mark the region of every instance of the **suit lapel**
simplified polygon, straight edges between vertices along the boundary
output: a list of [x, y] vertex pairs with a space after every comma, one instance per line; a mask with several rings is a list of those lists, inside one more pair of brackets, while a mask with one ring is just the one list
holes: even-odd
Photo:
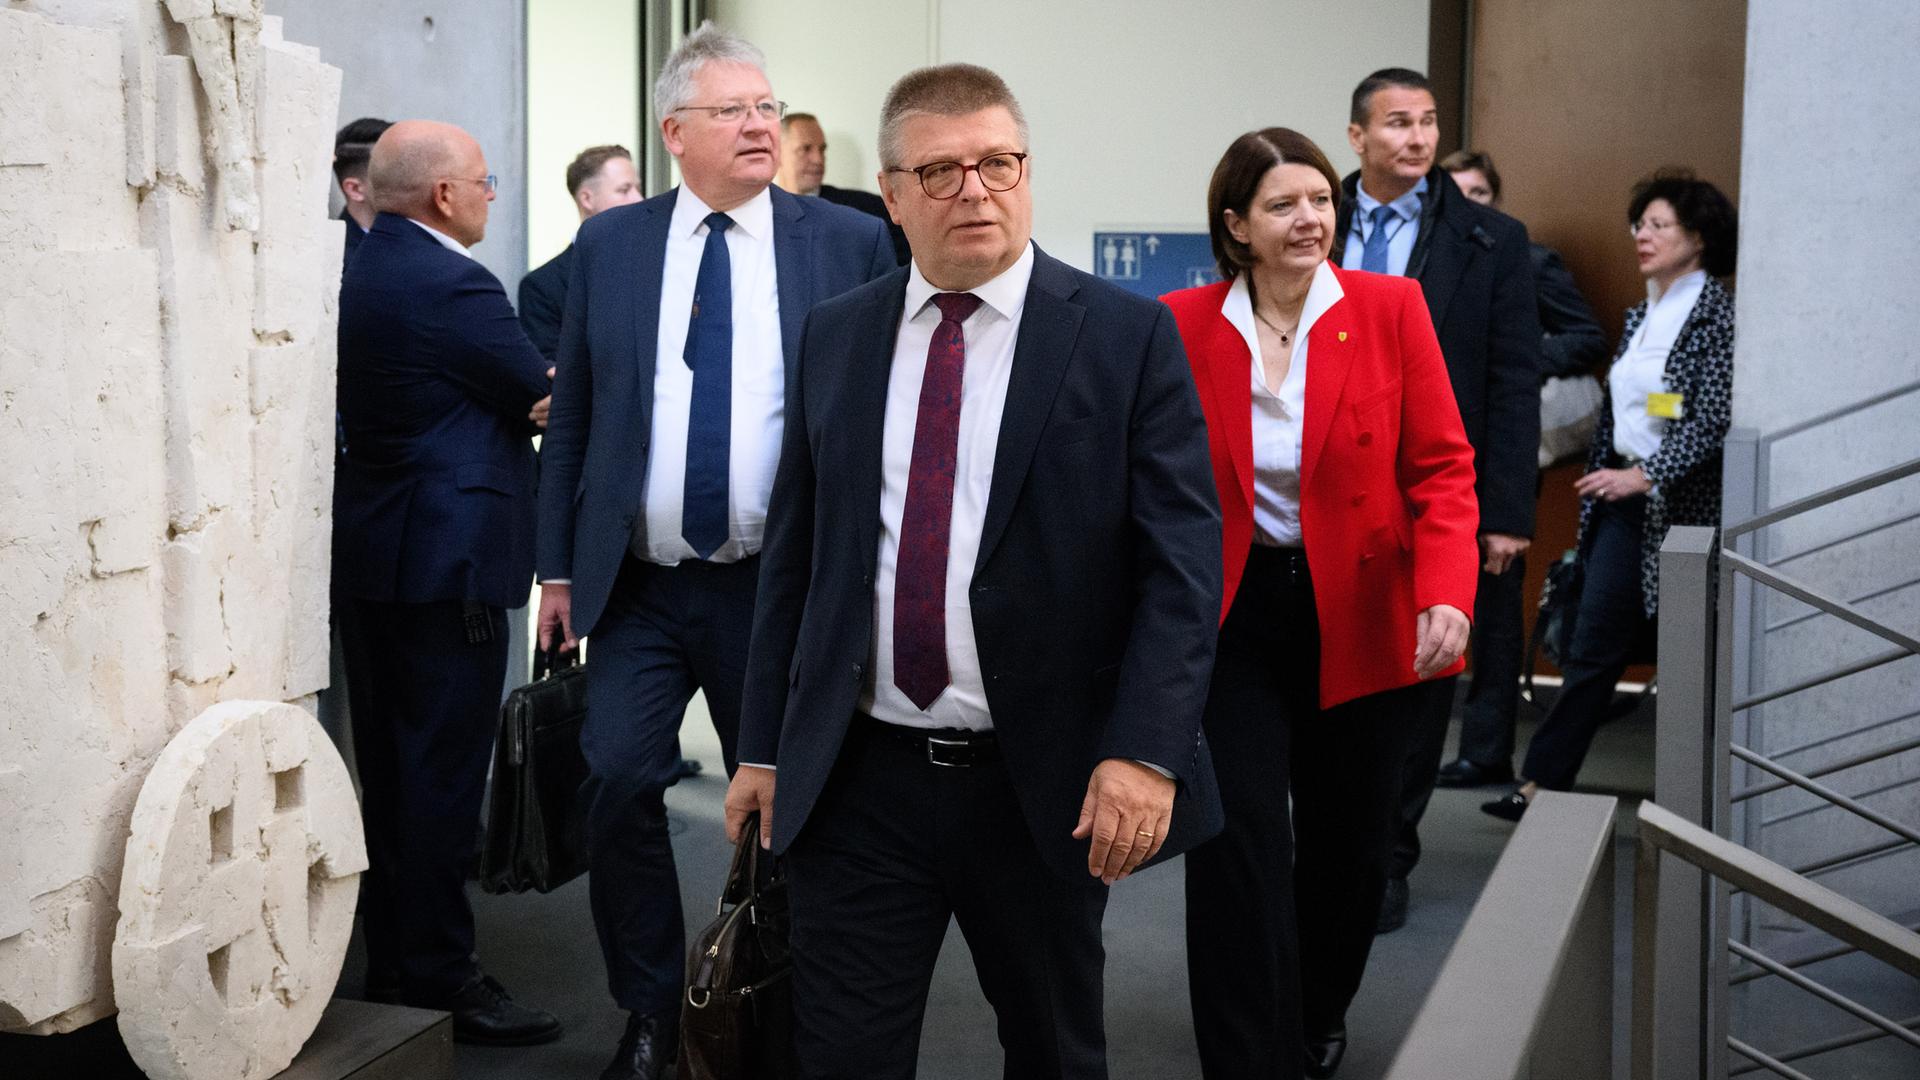
[[770, 192], [772, 200], [776, 275], [783, 353], [789, 378], [788, 392], [796, 390], [793, 380], [801, 335], [806, 317], [812, 305], [809, 289], [813, 234], [805, 220], [806, 212], [800, 200], [774, 187]]
[[628, 257], [633, 260], [626, 273], [616, 278], [616, 288], [621, 280], [635, 282], [638, 286], [631, 294], [637, 373], [635, 423], [643, 434], [650, 431], [657, 358], [660, 305], [667, 246], [677, 188], [643, 205], [648, 212], [637, 216], [636, 226], [638, 233], [628, 250]]
[[1305, 488], [1328, 438], [1339, 403], [1352, 366], [1352, 352], [1358, 341], [1349, 315], [1355, 310], [1344, 295], [1318, 318], [1308, 336], [1309, 343], [1302, 431], [1301, 483]]
[[1035, 260], [1014, 352], [975, 573], [986, 564], [1008, 524], [1078, 336], [1085, 309], [1069, 301], [1079, 287], [1065, 267], [1035, 247]]
[[1240, 424], [1236, 418], [1250, 417], [1252, 406], [1250, 385], [1252, 357], [1240, 333], [1222, 313], [1214, 321], [1214, 339], [1193, 352], [1206, 358], [1208, 391], [1215, 397], [1215, 413], [1225, 425], [1228, 452], [1245, 505], [1251, 510], [1255, 499], [1251, 422]]
[[[886, 278], [888, 288], [875, 290], [868, 310], [845, 324], [859, 329], [856, 337], [848, 345], [843, 371], [845, 407], [833, 416], [855, 418], [846, 428], [847, 461], [824, 463], [829, 467], [845, 466], [849, 483], [856, 485], [850, 505], [859, 510], [854, 516], [858, 533], [853, 539], [870, 579], [874, 571], [879, 542], [880, 504], [883, 473], [884, 430], [891, 365], [904, 305], [908, 273], [904, 268]], [[821, 469], [819, 482], [831, 483], [827, 469]]]
[[1437, 334], [1444, 321], [1448, 308], [1472, 256], [1473, 244], [1459, 231], [1459, 224], [1451, 215], [1439, 214], [1431, 224], [1435, 232], [1425, 254], [1425, 260], [1416, 276], [1425, 294], [1432, 321]]

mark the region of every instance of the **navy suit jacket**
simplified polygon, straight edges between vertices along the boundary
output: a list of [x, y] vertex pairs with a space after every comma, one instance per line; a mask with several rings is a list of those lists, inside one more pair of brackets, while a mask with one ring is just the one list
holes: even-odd
[[[1420, 282], [1447, 366], [1466, 435], [1475, 452], [1476, 493], [1480, 509], [1479, 531], [1532, 537], [1534, 529], [1540, 431], [1539, 400], [1542, 336], [1527, 231], [1518, 220], [1467, 199], [1448, 173], [1436, 166], [1430, 173], [1417, 237], [1405, 274]], [[1355, 211], [1358, 171], [1344, 179], [1332, 258], [1339, 265]]]
[[523, 333], [499, 280], [477, 261], [450, 250], [404, 217], [381, 213], [347, 268], [340, 299], [338, 407], [348, 449], [336, 462], [333, 547], [334, 588], [344, 595], [378, 601], [413, 603], [474, 599], [505, 609], [527, 602], [533, 571], [534, 458], [528, 412], [549, 391], [544, 362]]
[[[969, 600], [990, 712], [1024, 814], [1042, 857], [1061, 875], [1085, 875], [1088, 842], [1070, 839], [1091, 772], [1106, 757], [1145, 761], [1170, 770], [1180, 783], [1170, 831], [1158, 858], [1169, 858], [1219, 831], [1222, 814], [1200, 723], [1214, 658], [1222, 588], [1221, 521], [1201, 407], [1171, 311], [1037, 253], [1016, 344]], [[909, 275], [904, 269], [814, 309], [802, 344], [798, 391], [789, 393], [784, 443], [769, 512], [739, 737], [739, 760], [777, 764], [774, 849], [783, 852], [804, 826], [840, 752], [873, 647], [874, 578], [879, 538], [883, 424], [890, 368]]]
[[[646, 201], [605, 211], [584, 222], [576, 236], [548, 430], [542, 444], [538, 568], [540, 579], [571, 578], [571, 629], [583, 638], [592, 631], [604, 608], [641, 513], [651, 431], [661, 284], [676, 189]], [[801, 330], [811, 307], [895, 268], [894, 250], [881, 221], [855, 211], [772, 189], [774, 252], [788, 399], [792, 398]]]
[[528, 337], [550, 364], [556, 358], [569, 276], [573, 260], [573, 247], [571, 243], [565, 250], [523, 277], [518, 287], [518, 313], [521, 324]]

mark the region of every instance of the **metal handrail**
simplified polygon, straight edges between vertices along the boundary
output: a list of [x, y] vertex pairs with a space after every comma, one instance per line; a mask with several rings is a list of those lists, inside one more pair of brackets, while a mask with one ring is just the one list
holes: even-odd
[[1762, 442], [1770, 448], [1772, 444], [1834, 421], [1847, 418], [1902, 396], [1920, 391], [1920, 379], [1916, 381], [1878, 393], [1869, 397], [1781, 428], [1762, 437]]
[[[1807, 604], [1817, 607], [1857, 627], [1894, 644], [1910, 654], [1920, 655], [1920, 640], [1875, 619], [1845, 601], [1828, 595], [1750, 558], [1733, 551], [1723, 551], [1722, 556], [1731, 568]], [[1915, 461], [1916, 471], [1920, 471], [1920, 461]]]
[[[1874, 1027], [1865, 1027], [1769, 1057], [1767, 1067], [1777, 1070], [1779, 1065], [1886, 1037], [1886, 1033]], [[1763, 1065], [1752, 1064], [1735, 1067], [1729, 1070], [1729, 1077], [1739, 1076], [1758, 1070]], [[1920, 1014], [1898, 1023], [1909, 1029], [1920, 1028]]]
[[1914, 654], [1905, 648], [1895, 648], [1796, 682], [1734, 701], [1731, 706], [1732, 711], [1739, 712], [1780, 699], [1897, 661], [1909, 658]]
[[[1811, 769], [1803, 770], [1800, 774], [1811, 779], [1847, 770], [1920, 747], [1920, 737], [1915, 737], [1895, 744], [1832, 761]], [[1793, 785], [1791, 781], [1777, 778], [1734, 793], [1730, 797], [1730, 802], [1737, 803], [1785, 789]], [[1777, 753], [1771, 759], [1777, 762], [1779, 757], [1784, 755]], [[1780, 819], [1771, 819], [1766, 823], [1771, 824]]]
[[[1881, 587], [1870, 592], [1849, 597], [1845, 602], [1856, 607], [1862, 604], [1911, 588], [1920, 583], [1920, 576], [1916, 576]], [[1823, 613], [1818, 609], [1812, 609], [1765, 625], [1761, 629], [1767, 633], [1774, 633], [1818, 618]], [[1780, 560], [1776, 560], [1768, 565], [1778, 567]]]
[[[1843, 944], [1834, 946], [1779, 962], [1790, 968], [1796, 969], [1820, 963], [1857, 952], [1852, 946]], [[1751, 968], [1730, 974], [1729, 984], [1741, 984], [1765, 977], [1770, 973], [1764, 970]], [[1907, 929], [1920, 933], [1920, 924], [1908, 925]]]
[[1817, 796], [1914, 844], [1920, 844], [1920, 830], [1912, 829], [1817, 781], [1777, 763], [1742, 746], [1735, 745], [1730, 747], [1733, 756]]
[[1767, 526], [1855, 495], [1920, 473], [1920, 457], [1788, 502], [1735, 524], [1723, 526], [1722, 535], [1730, 541]]

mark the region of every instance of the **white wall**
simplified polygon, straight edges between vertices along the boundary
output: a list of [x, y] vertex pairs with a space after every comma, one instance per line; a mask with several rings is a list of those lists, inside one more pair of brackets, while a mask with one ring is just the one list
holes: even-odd
[[583, 148], [616, 142], [639, 154], [641, 82], [639, 51], [640, 0], [534, 0], [527, 5], [528, 221], [528, 269], [542, 264], [570, 243], [580, 221], [564, 182], [566, 167]]
[[[1920, 262], [1911, 227], [1912, 177], [1920, 172], [1920, 142], [1887, 129], [1885, 104], [1908, 96], [1912, 43], [1920, 38], [1920, 9], [1906, 0], [1867, 0], [1815, 8], [1798, 0], [1750, 0], [1744, 118], [1734, 420], [1762, 437], [1919, 379], [1920, 357], [1907, 316]], [[1920, 626], [1920, 585], [1915, 585], [1920, 518], [1849, 540], [1872, 526], [1920, 515], [1920, 478], [1913, 478], [1765, 530], [1762, 555], [1788, 573], [1910, 633]], [[1920, 660], [1909, 659], [1765, 706], [1751, 715], [1747, 740], [1765, 752], [1837, 736], [1837, 741], [1786, 759], [1799, 770], [1920, 735]], [[1912, 394], [1774, 443], [1764, 478], [1729, 465], [1729, 517], [1743, 498], [1773, 506], [1920, 456], [1920, 394]], [[1888, 648], [1887, 643], [1777, 594], [1757, 590], [1759, 629], [1737, 627], [1735, 647], [1751, 660], [1752, 682], [1735, 693], [1788, 684]], [[1883, 839], [1887, 834], [1834, 808], [1788, 818], [1813, 804], [1808, 796], [1785, 792], [1759, 800], [1759, 815], [1779, 821], [1762, 832], [1761, 850], [1790, 864]], [[1823, 779], [1897, 819], [1912, 822], [1920, 812], [1920, 754], [1911, 752]], [[1920, 854], [1909, 853], [1823, 877], [1822, 882], [1888, 914], [1912, 916]], [[1839, 737], [1874, 722], [1877, 730]]]
[[1248, 129], [1277, 124], [1295, 127], [1317, 140], [1343, 173], [1356, 164], [1343, 138], [1349, 94], [1362, 76], [1383, 65], [1426, 66], [1429, 5], [1423, 0], [1356, 0], [1336, 7], [1293, 0], [1221, 0], [1203, 5], [1178, 5], [1150, 0], [1059, 0], [1044, 4], [986, 0], [963, 4], [928, 0], [713, 0], [714, 19], [751, 39], [767, 53], [774, 90], [794, 108], [820, 114], [829, 139], [828, 182], [875, 190], [875, 132], [880, 101], [893, 80], [911, 68], [934, 62], [967, 61], [989, 66], [1005, 77], [1027, 113], [1031, 128], [1036, 241], [1051, 254], [1088, 269], [1094, 228], [1121, 225], [1180, 226], [1204, 231], [1206, 180], [1230, 140]]

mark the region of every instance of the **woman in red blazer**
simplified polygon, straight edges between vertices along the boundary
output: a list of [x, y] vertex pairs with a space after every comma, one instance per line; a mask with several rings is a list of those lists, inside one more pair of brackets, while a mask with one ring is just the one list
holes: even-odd
[[1187, 855], [1187, 913], [1191, 998], [1204, 1075], [1209, 1078], [1329, 1076], [1345, 1050], [1344, 1014], [1363, 972], [1384, 885], [1409, 726], [1417, 714], [1416, 682], [1460, 670], [1478, 576], [1473, 460], [1420, 287], [1411, 279], [1335, 269], [1329, 262], [1339, 181], [1320, 148], [1294, 130], [1274, 127], [1242, 136], [1228, 148], [1209, 185], [1212, 248], [1225, 282], [1169, 294], [1206, 416], [1223, 517], [1225, 590], [1219, 650], [1204, 721], [1226, 810], [1226, 831]]

